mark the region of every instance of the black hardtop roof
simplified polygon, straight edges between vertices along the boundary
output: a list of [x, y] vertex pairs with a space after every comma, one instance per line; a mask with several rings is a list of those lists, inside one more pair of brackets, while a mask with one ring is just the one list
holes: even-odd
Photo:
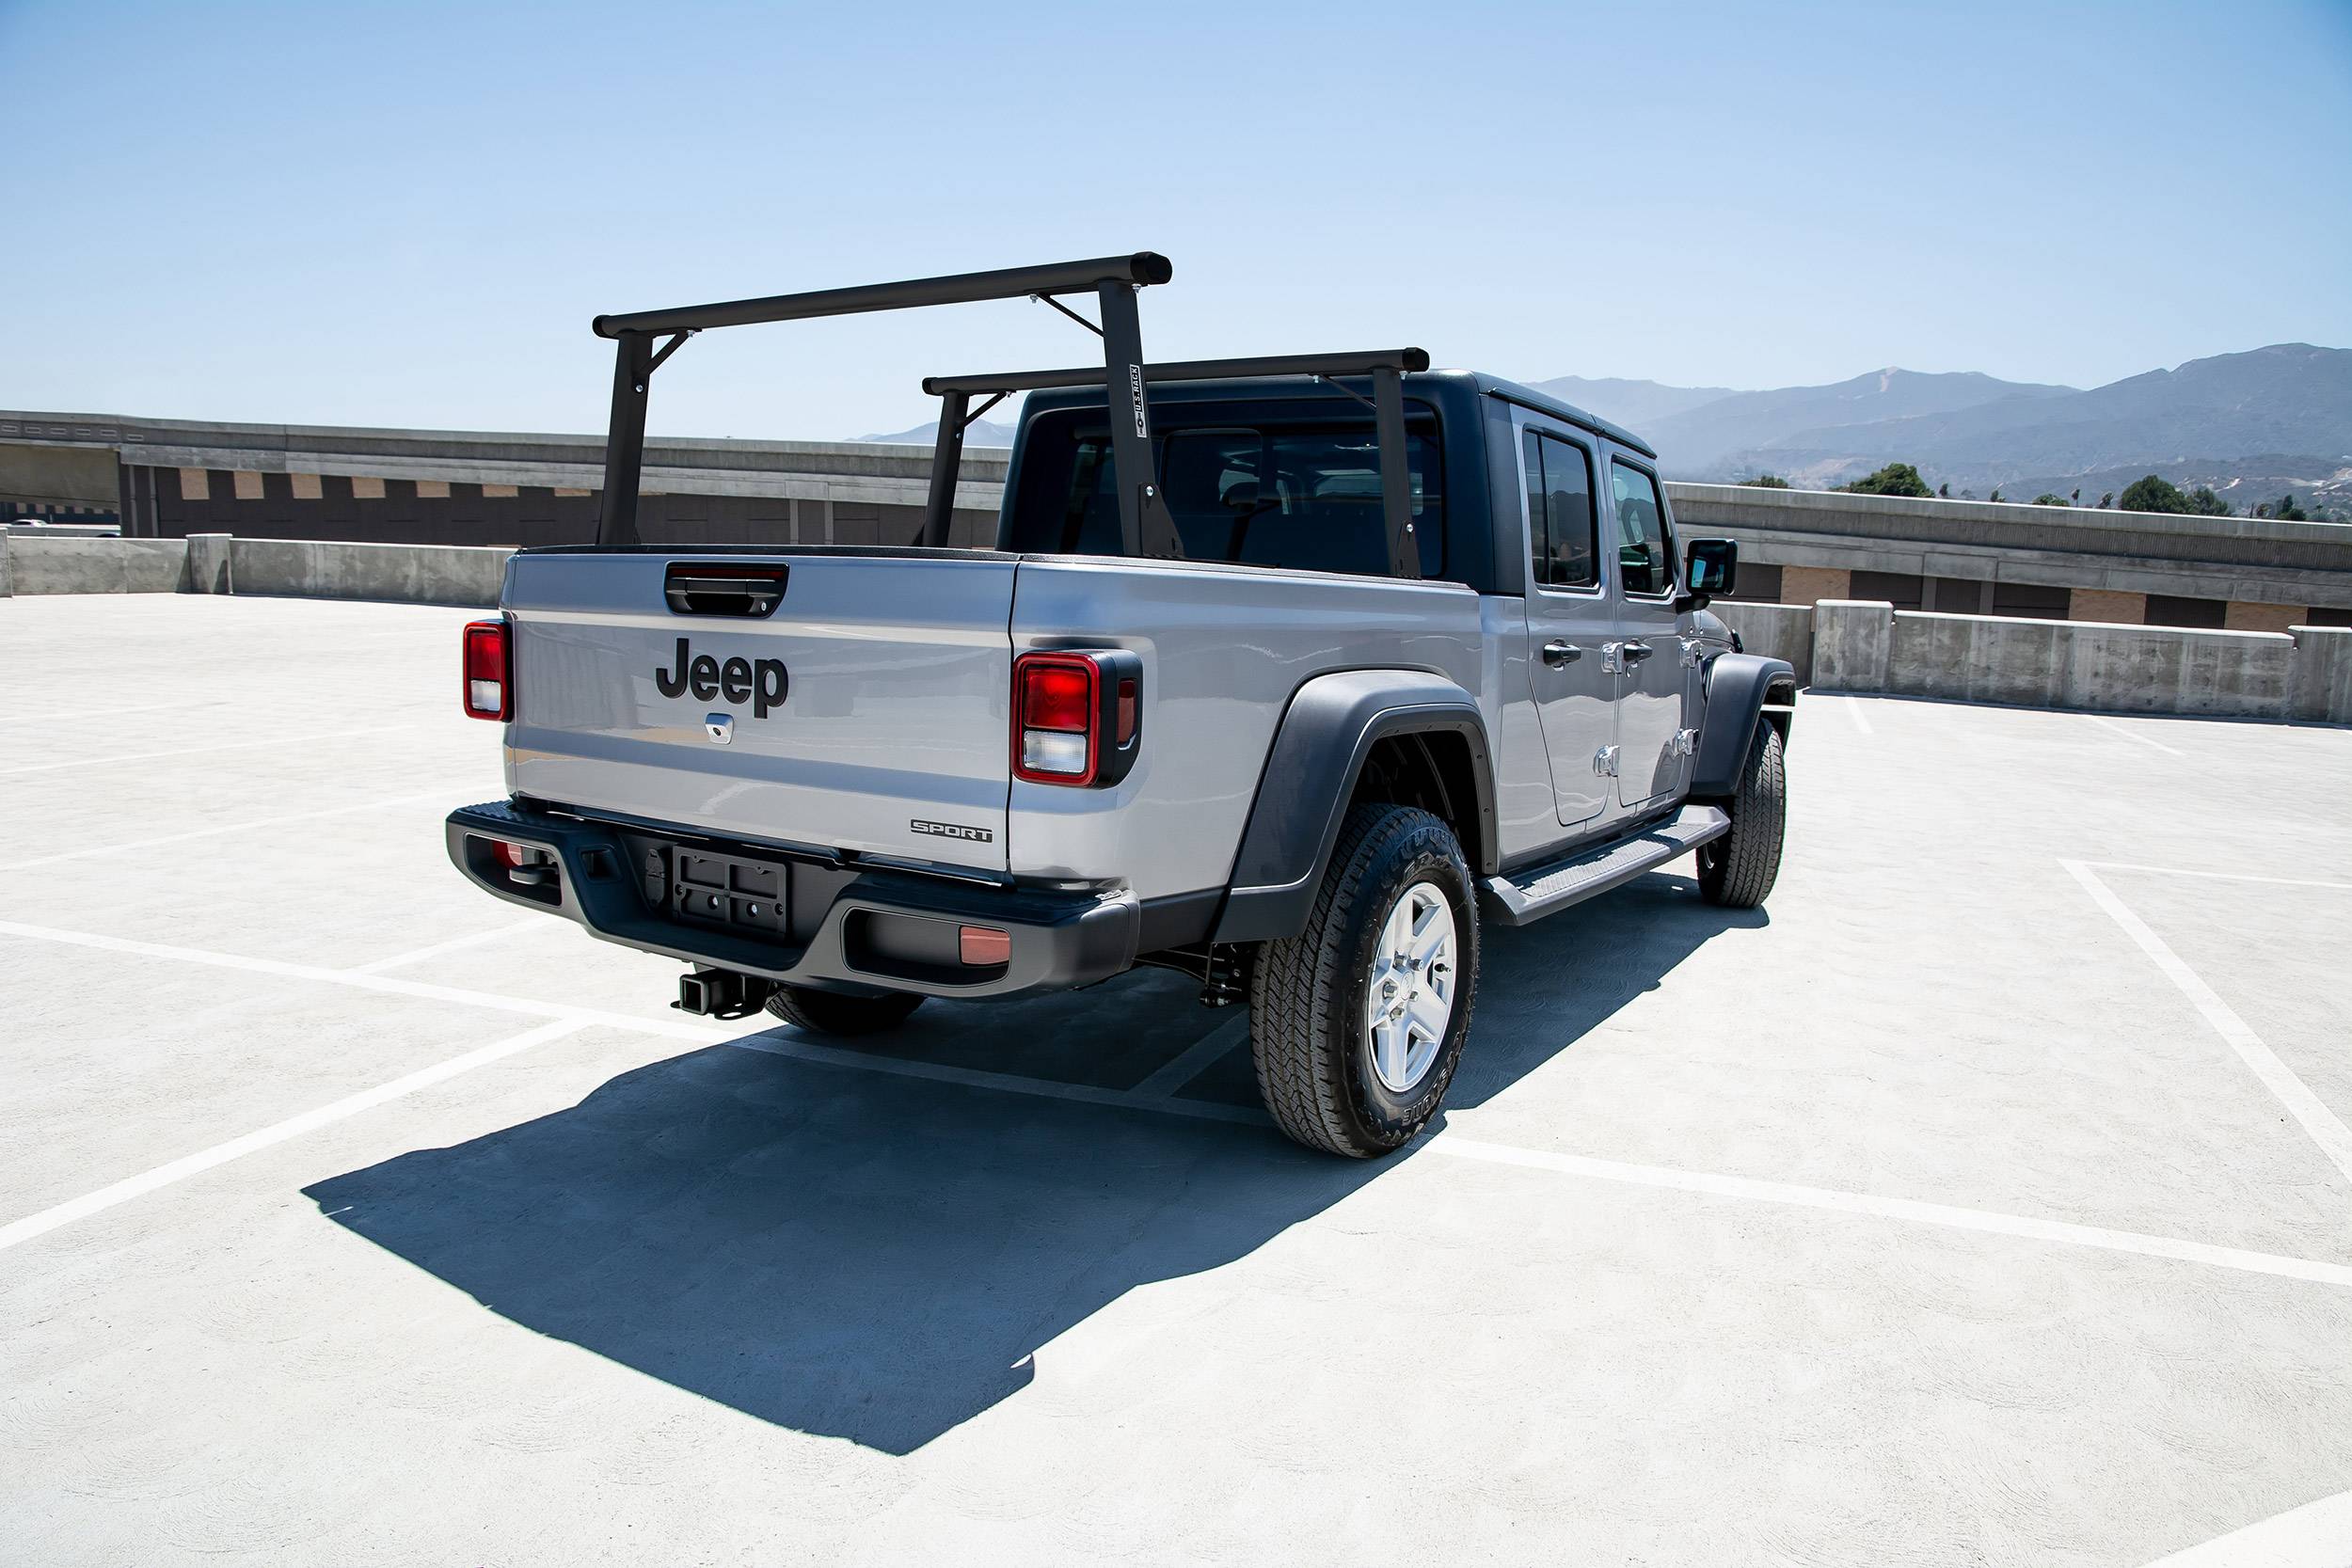
[[[1541, 412], [1597, 435], [1604, 436], [1655, 461], [1656, 450], [1629, 430], [1533, 388], [1485, 373], [1455, 370], [1406, 373], [1402, 379], [1407, 393], [1421, 392], [1426, 401], [1459, 403], [1462, 398], [1492, 396]], [[1154, 407], [1182, 403], [1277, 400], [1305, 397], [1348, 399], [1317, 377], [1292, 376], [1203, 381], [1151, 381], [1150, 399]], [[1105, 394], [1099, 387], [1041, 389], [1028, 393], [1024, 415], [1080, 407], [1103, 408]], [[1343, 386], [1360, 378], [1342, 377]]]

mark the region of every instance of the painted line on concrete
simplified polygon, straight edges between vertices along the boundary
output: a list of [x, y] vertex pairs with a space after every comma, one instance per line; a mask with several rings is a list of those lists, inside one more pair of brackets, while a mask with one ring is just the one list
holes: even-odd
[[2199, 1263], [2253, 1273], [2352, 1287], [2352, 1266], [2058, 1221], [1760, 1180], [1657, 1167], [1485, 1143], [1442, 1131], [1425, 1140], [1431, 1151], [1491, 1164], [1529, 1167], [1617, 1182], [1889, 1219]]
[[555, 1021], [165, 1164], [0, 1227], [0, 1251], [260, 1150], [264, 1149], [588, 1026], [584, 1020]]
[[1856, 698], [1847, 696], [1840, 699], [1838, 705], [1845, 708], [1858, 732], [1867, 735], [1874, 734], [1874, 727]]
[[1187, 1118], [1272, 1126], [1269, 1117], [1254, 1108], [1202, 1101], [1144, 1097], [1133, 1090], [1112, 1089], [911, 1059], [888, 1057], [814, 1043], [802, 1037], [763, 1034], [723, 1040], [733, 1047], [815, 1064], [1110, 1108], [1177, 1115]]
[[[0, 769], [0, 777], [18, 776], [87, 767], [102, 767], [225, 752], [293, 747], [297, 742], [282, 735], [273, 739], [227, 743], [145, 752], [74, 759]], [[409, 725], [389, 725], [324, 732], [304, 732], [299, 737], [300, 743], [400, 731], [413, 728]]]
[[2256, 1033], [2142, 921], [2117, 897], [2084, 862], [2062, 859], [2060, 863], [2098, 905], [2132, 939], [2204, 1017], [2289, 1112], [2347, 1180], [2352, 1180], [2352, 1132], [2266, 1045]]
[[2185, 757], [2188, 753], [2137, 732], [2116, 721], [2098, 714], [2083, 713], [2082, 717], [2116, 734], [2174, 757]]
[[[1271, 1126], [1260, 1108], [1160, 1097], [851, 1051], [772, 1031], [745, 1036], [681, 1020], [647, 1018], [363, 974], [0, 921], [0, 934], [91, 948], [540, 1016], [568, 1028], [605, 1027], [666, 1038], [723, 1045], [822, 1066], [1196, 1120]], [[2033, 1218], [1752, 1179], [1642, 1165], [1486, 1143], [1443, 1130], [1422, 1140], [1422, 1148], [1456, 1158], [1564, 1173], [1624, 1184], [1693, 1192], [1778, 1205], [1846, 1212], [2191, 1262], [2352, 1288], [2352, 1266]]]
[[289, 813], [140, 840], [84, 847], [22, 861], [0, 863], [0, 873], [31, 869], [79, 859], [105, 856], [236, 832], [280, 828], [288, 824], [388, 809], [432, 800], [448, 801], [453, 796], [445, 789], [302, 813]]
[[191, 712], [221, 705], [218, 702], [191, 705], [168, 703], [39, 713], [0, 714], [0, 724], [46, 721], [78, 721], [95, 718], [108, 718], [170, 709]]
[[1205, 1036], [1136, 1085], [1132, 1092], [1141, 1098], [1154, 1100], [1171, 1099], [1204, 1069], [1248, 1038], [1249, 1021], [1247, 1007], [1235, 1007], [1236, 1016], [1222, 1021]]
[[457, 951], [487, 943], [528, 931], [547, 928], [549, 921], [560, 917], [538, 915], [508, 925], [472, 933], [350, 968], [346, 973], [357, 974], [377, 974]]
[[687, 1022], [621, 1013], [428, 983], [385, 974], [358, 974], [345, 970], [36, 926], [0, 920], [0, 934], [136, 957], [158, 958], [297, 980], [307, 980], [550, 1020], [567, 1020], [702, 1043], [723, 1043], [735, 1037], [725, 1031]]
[[2147, 1568], [2345, 1568], [2352, 1563], [2352, 1490], [2319, 1499], [2289, 1512], [2158, 1560]]
[[2143, 863], [2096, 861], [2080, 863], [2102, 869], [2114, 869], [2182, 877], [2242, 881], [2261, 884], [2327, 890], [2352, 891], [2352, 882], [2273, 877], [2223, 871], [2163, 866]]

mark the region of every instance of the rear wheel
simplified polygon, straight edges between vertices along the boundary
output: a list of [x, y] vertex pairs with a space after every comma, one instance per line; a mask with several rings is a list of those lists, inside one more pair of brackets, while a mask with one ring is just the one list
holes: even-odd
[[766, 1005], [772, 1014], [804, 1030], [818, 1034], [844, 1037], [864, 1036], [893, 1028], [904, 1022], [923, 1003], [923, 996], [904, 993], [855, 996], [802, 987], [782, 986], [771, 994]]
[[1465, 856], [1445, 822], [1424, 810], [1368, 802], [1350, 810], [1303, 934], [1265, 943], [1253, 967], [1250, 996], [1252, 1048], [1263, 1098], [1283, 1132], [1307, 1147], [1355, 1158], [1380, 1155], [1409, 1142], [1437, 1111], [1457, 1066], [1474, 1002], [1479, 956], [1478, 914]]
[[1785, 758], [1779, 729], [1768, 722], [1762, 723], [1736, 795], [1724, 802], [1731, 818], [1730, 832], [1699, 848], [1699, 889], [1708, 902], [1727, 908], [1747, 909], [1761, 906], [1774, 885], [1783, 849], [1786, 809]]

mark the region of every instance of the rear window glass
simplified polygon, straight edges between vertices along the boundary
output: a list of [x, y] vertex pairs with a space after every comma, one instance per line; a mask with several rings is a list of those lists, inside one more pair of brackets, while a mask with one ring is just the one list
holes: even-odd
[[1581, 446], [1532, 429], [1523, 432], [1523, 458], [1530, 520], [1531, 573], [1536, 584], [1558, 588], [1592, 587], [1597, 584], [1595, 515], [1589, 456]]
[[[1158, 481], [1188, 559], [1308, 570], [1388, 575], [1376, 438], [1369, 419], [1359, 423], [1227, 425], [1164, 430], [1153, 444]], [[1109, 437], [1100, 431], [1074, 436], [1065, 482], [1023, 485], [1023, 499], [1010, 528], [1008, 547], [1040, 553], [1122, 554]], [[1442, 470], [1433, 424], [1407, 434], [1408, 497], [1424, 578], [1442, 575], [1444, 549]]]

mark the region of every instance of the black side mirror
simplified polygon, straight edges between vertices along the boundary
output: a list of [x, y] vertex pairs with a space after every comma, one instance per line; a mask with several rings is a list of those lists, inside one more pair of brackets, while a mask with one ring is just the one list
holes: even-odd
[[1731, 539], [1692, 539], [1686, 546], [1684, 580], [1687, 597], [1694, 601], [1693, 608], [1704, 605], [1715, 596], [1736, 592], [1738, 546]]

